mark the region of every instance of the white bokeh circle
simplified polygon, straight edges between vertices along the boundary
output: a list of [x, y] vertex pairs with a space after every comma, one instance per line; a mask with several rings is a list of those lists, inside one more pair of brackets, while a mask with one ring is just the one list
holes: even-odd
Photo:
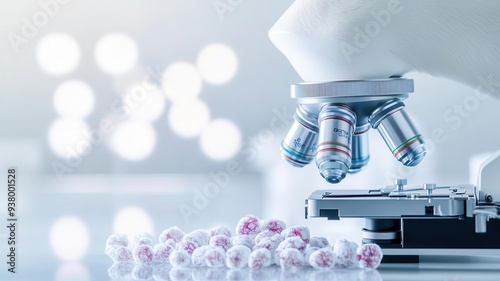
[[119, 33], [112, 33], [104, 36], [97, 42], [95, 50], [95, 57], [98, 67], [104, 72], [111, 75], [118, 75], [123, 74], [131, 70], [136, 65], [138, 58], [138, 48], [134, 40], [127, 35]]
[[236, 155], [239, 151], [242, 145], [242, 135], [237, 125], [232, 121], [225, 119], [215, 119], [209, 123], [207, 127], [203, 131], [200, 138], [200, 145], [203, 152], [207, 157], [213, 160], [220, 161], [228, 160]]
[[36, 59], [41, 69], [46, 73], [54, 76], [67, 74], [76, 69], [77, 66], [81, 58], [81, 53], [79, 45], [73, 37], [64, 33], [50, 33], [41, 39], [36, 48]]
[[146, 87], [140, 83], [135, 84], [128, 89], [123, 97], [123, 102], [130, 110], [131, 119], [132, 118], [142, 121], [148, 122], [152, 122], [158, 119], [163, 113], [165, 109], [166, 105], [166, 100], [164, 95], [162, 91], [157, 87]]
[[162, 88], [168, 99], [174, 102], [190, 100], [196, 98], [200, 94], [202, 87], [202, 80], [198, 70], [194, 65], [188, 62], [179, 61], [167, 67], [162, 77]]
[[168, 118], [168, 122], [173, 131], [180, 137], [189, 138], [197, 136], [202, 132], [210, 120], [210, 111], [207, 105], [199, 99], [194, 99], [194, 100], [179, 102], [173, 104], [169, 111]]
[[232, 48], [224, 44], [218, 43], [214, 43], [209, 45], [208, 45], [201, 50], [197, 58], [197, 66], [203, 79], [209, 83], [214, 84], [221, 84], [226, 83], [234, 77], [238, 68], [238, 59], [236, 54]]
[[113, 231], [116, 233], [124, 233], [131, 239], [139, 234], [143, 232], [154, 234], [154, 226], [152, 220], [150, 216], [143, 208], [135, 206], [129, 206], [120, 210], [116, 215], [114, 219], [113, 226]]
[[80, 218], [73, 216], [63, 216], [56, 220], [53, 224], [50, 231], [50, 244], [55, 255], [62, 260], [71, 261], [81, 260], [88, 250], [90, 239], [88, 229], [84, 222]]
[[137, 161], [147, 158], [153, 151], [156, 145], [156, 132], [150, 123], [137, 120], [128, 120], [117, 126], [111, 138], [111, 144], [112, 148], [118, 155], [127, 160]]
[[60, 118], [55, 120], [49, 128], [48, 137], [49, 145], [53, 152], [60, 157], [76, 156], [76, 154], [85, 154], [85, 152], [80, 150], [84, 147], [87, 149], [91, 149], [88, 139], [90, 132], [88, 125], [85, 122], [78, 119], [68, 118]]
[[80, 119], [84, 118], [92, 111], [95, 102], [94, 93], [88, 84], [79, 80], [70, 80], [62, 83], [56, 88], [53, 101], [55, 109], [60, 116]]

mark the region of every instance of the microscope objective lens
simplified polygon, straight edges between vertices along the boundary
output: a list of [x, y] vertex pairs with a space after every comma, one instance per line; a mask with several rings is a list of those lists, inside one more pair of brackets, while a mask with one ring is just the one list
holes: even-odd
[[352, 162], [351, 167], [348, 172], [351, 173], [356, 173], [360, 171], [365, 168], [368, 163], [370, 157], [369, 152], [369, 142], [368, 137], [370, 126], [369, 122], [365, 124], [357, 126], [352, 139]]
[[280, 147], [282, 158], [295, 167], [302, 167], [310, 163], [315, 157], [318, 133], [317, 116], [310, 113], [301, 105], [299, 105], [294, 116], [294, 122], [292, 126]]
[[316, 163], [320, 173], [329, 183], [338, 183], [345, 178], [346, 174], [351, 166], [352, 159], [351, 144], [356, 122], [356, 114], [348, 107], [344, 105], [332, 104], [323, 107], [319, 115], [319, 122], [320, 130], [318, 144], [318, 150], [316, 154]]
[[369, 122], [373, 128], [378, 130], [385, 142], [396, 159], [406, 166], [416, 166], [422, 161], [426, 154], [424, 142], [420, 133], [418, 132], [413, 123], [404, 109], [404, 103], [397, 99], [394, 99], [387, 102], [374, 111], [369, 118]]

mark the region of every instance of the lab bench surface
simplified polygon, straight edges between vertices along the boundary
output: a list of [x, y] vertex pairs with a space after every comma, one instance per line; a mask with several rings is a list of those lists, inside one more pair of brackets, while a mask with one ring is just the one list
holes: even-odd
[[253, 272], [247, 268], [239, 270], [223, 268], [173, 268], [168, 265], [146, 265], [124, 264], [113, 264], [109, 261], [101, 261], [52, 263], [40, 261], [20, 266], [15, 274], [7, 273], [5, 269], [0, 274], [0, 280], [54, 280], [58, 281], [123, 280], [170, 280], [174, 281], [223, 280], [317, 280], [325, 281], [329, 280], [382, 281], [403, 280], [458, 281], [487, 280], [500, 280], [500, 261], [478, 262], [437, 262], [414, 264], [384, 264], [375, 270], [352, 269], [338, 270], [317, 270], [310, 267], [305, 267], [295, 270], [284, 271], [277, 265]]

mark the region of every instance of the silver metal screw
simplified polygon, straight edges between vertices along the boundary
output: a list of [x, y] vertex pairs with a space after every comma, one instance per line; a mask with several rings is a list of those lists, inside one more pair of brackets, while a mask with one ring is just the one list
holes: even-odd
[[436, 189], [436, 184], [432, 183], [427, 183], [423, 185], [424, 190], [432, 190]]
[[397, 188], [398, 192], [400, 192], [404, 191], [404, 185], [408, 184], [407, 183], [407, 179], [395, 179], [394, 178], [393, 183]]
[[426, 190], [428, 195], [430, 196], [432, 193], [435, 188], [436, 190], [436, 184], [432, 183], [427, 183], [423, 185], [423, 189]]

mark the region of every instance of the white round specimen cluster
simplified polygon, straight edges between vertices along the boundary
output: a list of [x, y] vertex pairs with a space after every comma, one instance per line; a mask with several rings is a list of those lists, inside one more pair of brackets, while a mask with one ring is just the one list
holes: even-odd
[[257, 216], [249, 214], [240, 219], [237, 223], [234, 236], [229, 228], [222, 226], [218, 226], [207, 229], [198, 229], [187, 233], [176, 226], [169, 227], [161, 232], [156, 241], [151, 234], [143, 232], [138, 234], [129, 241], [127, 235], [120, 233], [111, 234], [107, 239], [105, 245], [105, 254], [115, 262], [112, 272], [114, 276], [122, 269], [130, 269], [121, 263], [136, 263], [142, 269], [133, 273], [149, 272], [150, 267], [154, 265], [172, 267], [181, 275], [187, 267], [208, 270], [214, 274], [220, 271], [220, 267], [227, 267], [236, 272], [243, 268], [247, 267], [254, 272], [266, 267], [278, 265], [286, 272], [291, 269], [307, 266], [320, 270], [359, 268], [376, 268], [380, 265], [383, 255], [381, 248], [375, 244], [364, 244], [359, 247], [356, 243], [344, 239], [338, 240], [331, 244], [326, 237], [311, 236], [309, 228], [302, 225], [287, 226], [284, 221], [277, 219], [266, 219], [262, 220]]

